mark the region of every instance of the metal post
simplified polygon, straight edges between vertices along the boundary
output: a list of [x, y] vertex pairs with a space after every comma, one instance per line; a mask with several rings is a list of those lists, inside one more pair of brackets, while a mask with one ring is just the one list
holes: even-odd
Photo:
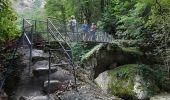
[[[24, 23], [25, 25], [24, 20], [23, 18], [23, 24], [22, 22], [23, 25], [22, 30], [23, 34], [22, 32], [23, 35], [25, 30], [24, 27]], [[24, 44], [25, 40], [24, 42], [24, 36], [22, 37], [23, 41], [22, 40], [23, 43], [22, 44], [24, 49]]]
[[31, 68], [32, 56], [32, 45], [30, 45], [30, 51], [29, 64], [29, 76], [31, 76]]
[[73, 73], [74, 77], [75, 87], [76, 91], [78, 91], [77, 86], [76, 76], [74, 63], [72, 51], [70, 52], [71, 60], [71, 64], [73, 68]]
[[48, 100], [50, 97], [50, 80], [51, 68], [51, 50], [49, 48], [49, 65], [48, 78]]
[[34, 26], [32, 24], [31, 29], [31, 34], [30, 32], [31, 37], [30, 42], [32, 43], [28, 46], [30, 46], [30, 52], [29, 65], [29, 76], [31, 76], [31, 68], [32, 56], [32, 50], [33, 38], [33, 28]]
[[37, 20], [35, 20], [34, 25], [34, 32], [36, 37], [35, 38], [36, 42], [37, 40], [37, 33], [36, 35], [37, 31]]
[[49, 37], [49, 30], [48, 29], [49, 25], [49, 21], [48, 20], [50, 19], [47, 19], [47, 32], [48, 44], [50, 44]]

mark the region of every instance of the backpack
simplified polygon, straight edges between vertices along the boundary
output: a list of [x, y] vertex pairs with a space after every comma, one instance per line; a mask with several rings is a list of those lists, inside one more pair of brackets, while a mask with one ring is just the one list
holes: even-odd
[[72, 19], [70, 22], [70, 28], [74, 28], [76, 25], [76, 24]]

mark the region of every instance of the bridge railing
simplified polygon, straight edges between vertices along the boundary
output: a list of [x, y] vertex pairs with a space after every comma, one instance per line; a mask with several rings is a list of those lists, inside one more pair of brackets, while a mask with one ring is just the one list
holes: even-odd
[[67, 36], [69, 36], [65, 38], [67, 39], [68, 37], [70, 39], [66, 41], [77, 42], [84, 42], [82, 41], [87, 42], [85, 41], [89, 42], [87, 41], [98, 42], [112, 42], [114, 40], [113, 36], [108, 34], [105, 32], [96, 32], [94, 36], [91, 32], [86, 33], [80, 32], [73, 32], [75, 33], [68, 31], [67, 32]]

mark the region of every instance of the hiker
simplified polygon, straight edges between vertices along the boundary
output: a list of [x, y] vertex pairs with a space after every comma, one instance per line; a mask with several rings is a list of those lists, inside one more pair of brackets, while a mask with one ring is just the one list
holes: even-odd
[[72, 14], [71, 19], [69, 22], [69, 27], [72, 34], [73, 32], [73, 35], [76, 31], [76, 27], [77, 21], [76, 23], [75, 15], [74, 17]]
[[95, 40], [96, 26], [95, 23], [92, 23], [91, 27], [90, 28], [90, 32], [92, 36], [92, 41], [96, 41]]
[[89, 26], [86, 19], [85, 21], [84, 19], [84, 22], [81, 26], [82, 33], [83, 35], [83, 39], [85, 37], [86, 40], [88, 38]]

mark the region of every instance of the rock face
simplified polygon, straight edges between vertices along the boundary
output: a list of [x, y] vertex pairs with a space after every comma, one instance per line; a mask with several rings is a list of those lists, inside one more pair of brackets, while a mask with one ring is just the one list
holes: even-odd
[[98, 83], [100, 84], [98, 84], [105, 93], [107, 93], [108, 85], [106, 85], [110, 83], [108, 82], [112, 79], [111, 78], [107, 72], [108, 71], [103, 72], [102, 74], [98, 74], [100, 75], [94, 80]]
[[[34, 64], [33, 71], [33, 75], [36, 76], [47, 75], [49, 71], [48, 72], [49, 68], [49, 62], [45, 60], [41, 61], [39, 61]], [[56, 67], [51, 67], [51, 73], [52, 73], [56, 72], [58, 68], [55, 66]], [[52, 64], [51, 63], [51, 65], [52, 65]]]
[[162, 85], [163, 90], [164, 90], [169, 93], [170, 91], [170, 79], [167, 79]]
[[150, 100], [170, 100], [170, 94], [159, 94], [161, 95], [157, 95], [150, 98]]
[[[51, 93], [53, 93], [58, 90], [59, 90], [60, 86], [61, 88], [62, 83], [60, 81], [56, 80], [50, 80], [50, 84], [49, 82], [50, 86], [50, 88], [49, 88]], [[45, 81], [44, 84], [44, 91], [47, 92], [48, 92], [48, 81]]]
[[68, 91], [59, 96], [60, 98], [60, 100], [121, 100], [121, 99], [114, 96], [107, 96], [99, 89], [93, 86], [89, 85], [81, 85], [83, 86], [79, 86], [78, 89], [79, 92], [74, 91], [72, 90], [73, 91]]
[[146, 89], [142, 88], [143, 83], [144, 83], [141, 76], [140, 75], [136, 75], [134, 79], [134, 87], [133, 91], [135, 92], [138, 99], [142, 99], [142, 100], [147, 98], [148, 96], [148, 91]]
[[[48, 97], [49, 96], [38, 96], [30, 97], [26, 97], [22, 96], [22, 98], [21, 96], [19, 100], [49, 100]], [[52, 97], [50, 97], [50, 100], [56, 100]]]
[[0, 100], [8, 100], [8, 97], [6, 93], [2, 90], [0, 90]]
[[[116, 95], [124, 99], [129, 99], [127, 100], [139, 99], [141, 100], [146, 99], [153, 94], [150, 93], [156, 92], [154, 93], [158, 92], [159, 89], [158, 88], [154, 83], [153, 81], [148, 79], [146, 80], [144, 80], [142, 76], [137, 74], [138, 68], [137, 70], [137, 65], [133, 64], [131, 64], [127, 65], [121, 66], [117, 68], [112, 70], [106, 71], [100, 74], [95, 80], [95, 81], [101, 88], [104, 91], [111, 94]], [[103, 80], [100, 80], [101, 79]]]
[[92, 79], [95, 78], [101, 73], [106, 70], [112, 69], [118, 66], [126, 64], [130, 64], [135, 63], [139, 61], [142, 61], [143, 53], [138, 50], [139, 49], [133, 48], [126, 48], [120, 47], [115, 44], [110, 44], [106, 43], [108, 44], [100, 44], [96, 46], [89, 52], [83, 56], [81, 62], [85, 69], [89, 71], [89, 75], [91, 75]]

